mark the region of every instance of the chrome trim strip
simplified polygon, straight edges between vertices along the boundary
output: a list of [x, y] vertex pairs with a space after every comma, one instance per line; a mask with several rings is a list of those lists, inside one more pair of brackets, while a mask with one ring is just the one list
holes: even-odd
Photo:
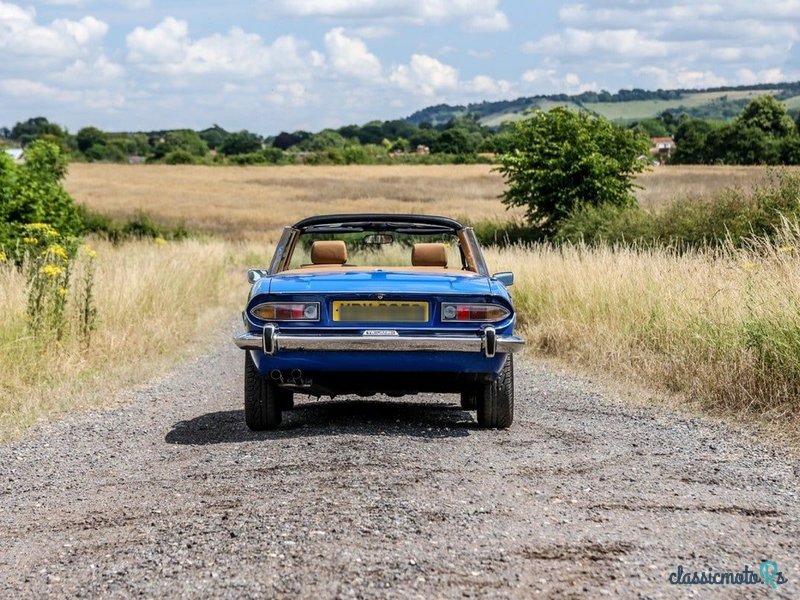
[[268, 275], [273, 275], [280, 271], [285, 270], [290, 258], [290, 254], [289, 250], [293, 247], [295, 235], [299, 232], [291, 227], [285, 226], [283, 230], [282, 234], [277, 244], [273, 258], [267, 271]]
[[491, 358], [496, 353], [512, 353], [520, 351], [524, 345], [524, 340], [517, 336], [494, 336], [494, 345], [485, 333], [483, 337], [471, 336], [352, 336], [330, 335], [294, 335], [280, 333], [274, 325], [266, 325], [263, 335], [246, 332], [233, 339], [238, 347], [244, 349], [259, 349], [270, 355], [283, 351], [435, 351], [458, 352], [480, 352]]

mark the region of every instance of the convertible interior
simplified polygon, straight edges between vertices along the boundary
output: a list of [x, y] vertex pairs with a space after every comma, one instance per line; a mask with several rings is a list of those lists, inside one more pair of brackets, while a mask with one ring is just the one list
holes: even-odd
[[451, 275], [460, 275], [469, 276], [478, 274], [463, 268], [453, 268], [448, 266], [448, 259], [447, 244], [440, 242], [422, 242], [414, 243], [411, 248], [410, 266], [359, 266], [347, 264], [348, 258], [347, 244], [342, 240], [319, 240], [313, 242], [310, 252], [311, 262], [283, 272], [285, 274], [303, 274], [324, 272], [353, 271], [370, 271], [390, 269], [396, 271], [429, 273], [434, 272], [441, 272]]

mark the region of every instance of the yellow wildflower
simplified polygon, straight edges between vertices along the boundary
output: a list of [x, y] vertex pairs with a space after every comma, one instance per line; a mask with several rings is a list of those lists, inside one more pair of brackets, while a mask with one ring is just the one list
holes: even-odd
[[58, 288], [57, 293], [63, 297], [67, 296], [68, 290], [67, 288], [62, 286]]
[[56, 265], [48, 264], [42, 266], [39, 271], [41, 275], [44, 275], [49, 277], [54, 278], [60, 275], [64, 272], [63, 268]]
[[0, 264], [1, 264], [7, 261], [7, 256], [1, 249], [0, 251]]
[[50, 225], [46, 223], [31, 223], [26, 226], [26, 229], [33, 232], [40, 231], [49, 236], [53, 236], [58, 235], [58, 232]]
[[160, 237], [156, 237], [153, 242], [157, 245], [162, 246], [167, 244], [168, 243], [164, 238]]
[[84, 245], [83, 248], [84, 252], [87, 257], [91, 259], [96, 257], [97, 253], [92, 247], [88, 245]]
[[59, 258], [64, 259], [68, 258], [67, 252], [64, 247], [58, 244], [52, 244], [47, 248], [47, 252], [52, 255]]
[[31, 237], [23, 237], [22, 240], [24, 244], [29, 245], [34, 245], [38, 243], [38, 239]]

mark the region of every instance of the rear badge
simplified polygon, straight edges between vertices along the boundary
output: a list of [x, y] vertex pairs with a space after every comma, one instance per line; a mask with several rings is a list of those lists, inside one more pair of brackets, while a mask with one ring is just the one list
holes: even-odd
[[398, 332], [395, 330], [377, 329], [372, 330], [365, 330], [362, 335], [365, 336], [399, 336]]

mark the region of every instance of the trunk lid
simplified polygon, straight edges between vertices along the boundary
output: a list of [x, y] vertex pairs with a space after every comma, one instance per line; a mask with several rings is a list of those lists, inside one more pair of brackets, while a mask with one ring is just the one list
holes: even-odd
[[352, 271], [299, 274], [279, 274], [271, 278], [270, 294], [356, 294], [372, 293], [437, 295], [441, 294], [476, 295], [490, 295], [492, 291], [488, 278], [470, 273], [431, 273], [412, 271], [397, 271], [377, 268], [369, 271]]

